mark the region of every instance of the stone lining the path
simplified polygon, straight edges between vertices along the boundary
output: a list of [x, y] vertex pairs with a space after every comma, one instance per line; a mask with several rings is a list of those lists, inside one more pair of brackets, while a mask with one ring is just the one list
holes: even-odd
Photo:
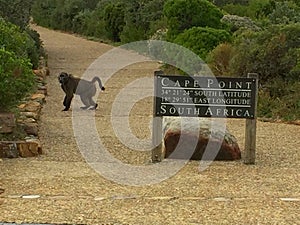
[[33, 71], [36, 75], [38, 80], [38, 88], [37, 92], [33, 94], [28, 98], [23, 103], [18, 106], [20, 114], [16, 120], [14, 113], [6, 113], [0, 114], [0, 134], [8, 134], [13, 133], [17, 126], [21, 127], [25, 132], [27, 136], [24, 140], [10, 141], [0, 141], [0, 158], [6, 158], [29, 157], [35, 157], [42, 154], [42, 147], [39, 140], [38, 133], [39, 127], [38, 123], [42, 107], [45, 102], [46, 102], [47, 88], [45, 84], [45, 79], [49, 74], [49, 70], [45, 65], [41, 68]]

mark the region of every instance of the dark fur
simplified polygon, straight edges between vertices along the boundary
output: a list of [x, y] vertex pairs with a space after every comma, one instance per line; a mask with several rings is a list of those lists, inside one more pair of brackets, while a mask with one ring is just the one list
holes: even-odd
[[99, 77], [95, 77], [90, 81], [89, 81], [75, 77], [70, 74], [63, 72], [58, 76], [58, 79], [65, 94], [66, 94], [64, 99], [63, 104], [66, 108], [62, 111], [68, 111], [70, 107], [74, 94], [80, 95], [81, 100], [82, 102], [85, 106], [80, 108], [85, 109], [87, 109], [92, 106], [91, 110], [92, 109], [96, 109], [98, 105], [94, 102], [93, 97], [96, 93], [96, 89], [95, 82], [97, 81], [101, 90], [104, 91], [105, 89]]

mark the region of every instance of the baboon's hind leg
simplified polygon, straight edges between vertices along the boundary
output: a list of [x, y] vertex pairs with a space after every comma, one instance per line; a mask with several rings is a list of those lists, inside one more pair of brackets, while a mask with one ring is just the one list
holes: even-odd
[[92, 98], [91, 96], [89, 99], [90, 106], [94, 106], [93, 107], [89, 109], [91, 110], [95, 110], [98, 106], [97, 102], [96, 104], [95, 102]]
[[81, 95], [80, 94], [80, 98], [82, 102], [85, 106], [79, 108], [86, 110], [84, 109], [88, 109], [91, 105], [90, 104], [90, 102], [87, 96]]

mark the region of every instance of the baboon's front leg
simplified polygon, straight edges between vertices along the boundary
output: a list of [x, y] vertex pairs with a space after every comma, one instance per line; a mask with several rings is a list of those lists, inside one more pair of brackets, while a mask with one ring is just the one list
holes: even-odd
[[64, 102], [63, 103], [65, 107], [63, 110], [64, 111], [68, 111], [70, 107], [72, 99], [73, 99], [73, 95], [66, 95], [64, 99]]

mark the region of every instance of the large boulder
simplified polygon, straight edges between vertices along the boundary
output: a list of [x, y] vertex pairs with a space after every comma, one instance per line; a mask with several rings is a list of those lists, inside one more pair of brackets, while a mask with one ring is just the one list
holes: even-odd
[[214, 122], [210, 119], [204, 118], [192, 118], [170, 117], [164, 117], [163, 125], [164, 145], [165, 158], [181, 159], [204, 160], [236, 160], [241, 159], [241, 152], [236, 139], [228, 130], [223, 123]]

